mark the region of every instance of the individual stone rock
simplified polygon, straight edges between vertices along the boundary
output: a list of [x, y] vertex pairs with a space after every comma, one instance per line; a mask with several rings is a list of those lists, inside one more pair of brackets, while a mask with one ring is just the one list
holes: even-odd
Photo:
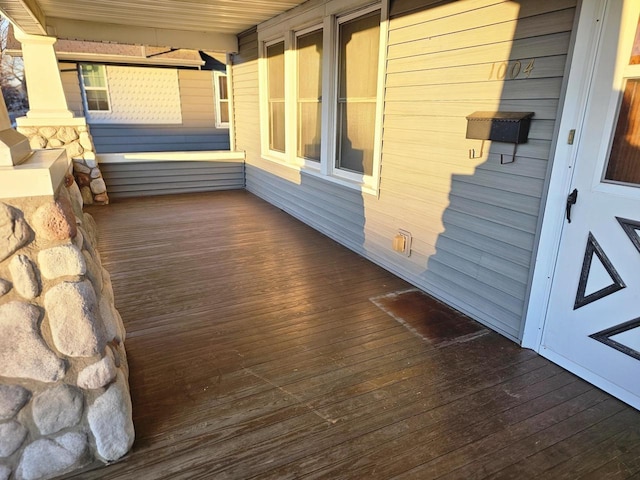
[[64, 142], [56, 138], [52, 138], [48, 140], [47, 148], [59, 148], [63, 146], [64, 144]]
[[15, 417], [29, 399], [31, 395], [29, 391], [22, 387], [17, 385], [0, 385], [0, 420], [6, 420]]
[[98, 178], [91, 181], [90, 185], [92, 193], [97, 194], [104, 193], [106, 190], [106, 185], [103, 179], [102, 178]]
[[39, 135], [34, 135], [29, 139], [29, 143], [30, 147], [32, 150], [43, 149], [45, 148], [47, 144], [47, 140], [43, 137]]
[[88, 130], [88, 126], [86, 125], [81, 125], [76, 127], [78, 132], [87, 132]]
[[27, 137], [29, 137], [38, 133], [38, 129], [35, 127], [17, 127], [17, 131]]
[[78, 184], [81, 188], [89, 186], [91, 182], [91, 179], [90, 174], [82, 173], [78, 173], [77, 172], [76, 177]]
[[88, 445], [86, 435], [82, 433], [70, 432], [54, 438], [43, 438], [35, 441], [27, 446], [23, 452], [16, 472], [18, 480], [41, 480], [50, 479], [68, 472], [82, 466], [86, 460]]
[[94, 196], [94, 198], [95, 202], [100, 203], [105, 203], [105, 204], [109, 202], [109, 198], [107, 194], [106, 193], [102, 193]]
[[50, 138], [57, 134], [57, 128], [53, 127], [43, 127], [39, 129], [39, 133], [46, 138]]
[[89, 213], [85, 212], [83, 215], [83, 225], [86, 233], [85, 238], [89, 237], [88, 238], [92, 245], [96, 246], [98, 242], [97, 241], [97, 225], [93, 217]]
[[84, 240], [83, 234], [81, 233], [80, 229], [78, 229], [77, 234], [75, 238], [73, 238], [73, 243], [78, 249], [82, 249], [83, 248]]
[[41, 434], [46, 435], [52, 434], [66, 428], [75, 426], [81, 419], [83, 411], [83, 395], [78, 389], [64, 384], [45, 391], [34, 398], [32, 407], [33, 419]]
[[116, 339], [120, 341], [123, 340], [120, 335], [120, 329], [118, 328], [118, 324], [121, 320], [112, 302], [108, 297], [103, 295], [100, 299], [99, 305], [100, 313], [103, 323], [107, 342]]
[[35, 265], [33, 263], [26, 255], [18, 255], [14, 256], [9, 264], [9, 269], [11, 273], [14, 287], [17, 292], [23, 297], [27, 299], [32, 299], [36, 297], [40, 294], [40, 285]]
[[38, 208], [32, 218], [32, 223], [37, 235], [47, 240], [63, 240], [72, 238], [77, 234], [77, 230], [75, 220], [75, 215], [71, 204], [69, 200], [66, 196], [60, 196], [57, 201], [44, 204]]
[[11, 282], [8, 281], [4, 279], [0, 279], [0, 297], [4, 296], [6, 294], [11, 290], [12, 286]]
[[73, 357], [87, 357], [96, 355], [102, 352], [105, 343], [103, 331], [99, 322], [99, 315], [95, 292], [90, 282], [86, 280], [82, 282], [63, 282], [51, 288], [45, 295], [45, 307], [49, 318], [49, 322], [54, 343], [56, 347], [61, 353]]
[[80, 157], [83, 153], [84, 149], [83, 148], [78, 141], [73, 141], [73, 142], [66, 144], [65, 147], [68, 157], [73, 159], [76, 158]]
[[89, 252], [85, 250], [86, 251], [82, 251], [83, 258], [86, 265], [86, 273], [89, 279], [92, 283], [96, 292], [101, 292], [103, 284], [102, 277], [101, 267], [97, 264]]
[[90, 177], [93, 179], [99, 178], [101, 177], [101, 173], [99, 169], [98, 168], [94, 168], [91, 170]]
[[80, 161], [75, 161], [74, 159], [73, 164], [73, 170], [77, 173], [82, 173], [89, 174], [91, 170], [89, 167], [84, 164], [84, 162]]
[[6, 423], [0, 423], [0, 458], [7, 457], [13, 454], [22, 444], [28, 432], [26, 428], [16, 421], [11, 421]]
[[68, 191], [69, 195], [71, 204], [75, 215], [80, 217], [82, 216], [83, 200], [82, 195], [78, 186], [75, 181], [69, 186]]
[[88, 132], [81, 132], [79, 136], [80, 145], [86, 150], [93, 150], [93, 145], [91, 139], [91, 138]]
[[8, 466], [0, 464], [0, 480], [9, 480], [12, 471]]
[[80, 189], [82, 197], [83, 203], [83, 204], [88, 205], [93, 204], [93, 195], [90, 188], [87, 186], [82, 186]]
[[73, 141], [78, 139], [78, 134], [75, 129], [76, 128], [70, 127], [61, 127], [57, 133], [57, 137], [65, 143], [69, 143]]
[[74, 245], [70, 244], [66, 244], [42, 250], [38, 253], [38, 261], [42, 275], [47, 279], [54, 279], [59, 277], [68, 276], [85, 275], [87, 268], [84, 257], [81, 251]]
[[84, 389], [95, 389], [103, 387], [112, 382], [116, 376], [117, 370], [110, 348], [106, 349], [107, 355], [99, 361], [83, 369], [78, 375], [77, 382], [78, 386]]
[[131, 402], [125, 378], [122, 373], [118, 373], [116, 382], [111, 385], [104, 394], [98, 397], [88, 410], [88, 420], [91, 431], [95, 437], [97, 450], [100, 457], [107, 461], [114, 461], [127, 453], [133, 443], [134, 437], [134, 431], [131, 413]]
[[8, 257], [15, 252], [29, 243], [33, 238], [33, 232], [25, 220], [21, 211], [4, 203], [0, 203], [0, 262]]
[[97, 164], [96, 156], [94, 152], [85, 150], [83, 157], [84, 160], [86, 165], [91, 168], [96, 168]]
[[65, 370], [65, 363], [53, 353], [45, 344], [38, 330], [38, 321], [40, 317], [40, 311], [36, 306], [21, 302], [14, 301], [0, 306], [0, 376], [15, 378], [23, 378], [46, 382], [55, 382], [64, 376]]

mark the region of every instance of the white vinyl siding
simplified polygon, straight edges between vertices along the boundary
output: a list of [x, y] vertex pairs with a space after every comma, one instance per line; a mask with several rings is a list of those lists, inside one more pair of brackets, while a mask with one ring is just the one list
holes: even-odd
[[[246, 151], [246, 188], [343, 244], [517, 342], [519, 338], [530, 278], [532, 253], [536, 245], [541, 201], [544, 193], [575, 12], [576, 0], [523, 0], [516, 2], [489, 0], [462, 0], [455, 2], [438, 2], [431, 0], [396, 0], [391, 4], [387, 51], [380, 183], [378, 196], [367, 195], [261, 158], [255, 100], [249, 93], [257, 91], [257, 62], [248, 61], [233, 69], [247, 82], [235, 100], [238, 148]], [[534, 112], [528, 142], [518, 146], [514, 164], [500, 165], [500, 154], [512, 155], [513, 145], [486, 141], [482, 158], [469, 158], [469, 149], [480, 150], [480, 141], [465, 139], [466, 116], [478, 110]], [[391, 250], [392, 239], [399, 228], [410, 232], [413, 237], [411, 257], [405, 257]], [[254, 39], [240, 37], [240, 57], [247, 58], [245, 52], [258, 50]], [[289, 14], [303, 16], [301, 8]]]
[[76, 117], [84, 117], [84, 108], [83, 99], [78, 70], [78, 65], [75, 63], [60, 62], [59, 67], [63, 88], [67, 102], [68, 108], [73, 112]]

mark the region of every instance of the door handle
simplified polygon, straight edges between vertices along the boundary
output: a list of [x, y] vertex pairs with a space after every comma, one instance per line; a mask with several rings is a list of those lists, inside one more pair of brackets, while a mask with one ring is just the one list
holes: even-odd
[[566, 216], [568, 223], [571, 223], [571, 209], [574, 204], [576, 204], [578, 195], [578, 191], [579, 190], [575, 189], [568, 195], [566, 203]]

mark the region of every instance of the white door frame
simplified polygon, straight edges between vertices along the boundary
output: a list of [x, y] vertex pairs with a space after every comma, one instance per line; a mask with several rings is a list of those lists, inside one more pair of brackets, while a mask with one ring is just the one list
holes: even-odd
[[[584, 0], [579, 18], [572, 64], [560, 124], [559, 135], [555, 153], [536, 260], [530, 299], [526, 314], [526, 321], [523, 333], [522, 346], [536, 350], [552, 361], [626, 402], [640, 409], [638, 398], [617, 385], [549, 349], [542, 349], [542, 335], [548, 310], [552, 282], [559, 251], [561, 235], [565, 221], [566, 198], [570, 189], [577, 152], [580, 143], [595, 65], [599, 64], [597, 56], [608, 52], [598, 52], [598, 47], [602, 40], [603, 15], [614, 2], [624, 1], [622, 19], [630, 18], [630, 10], [633, 0]], [[629, 55], [618, 49], [614, 77], [618, 79], [622, 72], [621, 65], [628, 63]], [[622, 46], [636, 34], [623, 27], [618, 33]], [[570, 129], [576, 129], [574, 146], [566, 144]], [[633, 25], [635, 30], [638, 15], [636, 9]], [[610, 135], [611, 131], [607, 129], [603, 134]]]
[[[551, 292], [551, 285], [558, 256], [562, 231], [565, 223], [565, 209], [567, 196], [570, 190], [577, 153], [585, 117], [589, 91], [596, 63], [598, 46], [602, 32], [602, 19], [608, 1], [628, 1], [626, 0], [583, 0], [579, 8], [577, 27], [574, 41], [566, 92], [562, 106], [557, 139], [553, 156], [553, 163], [547, 193], [537, 251], [533, 264], [533, 273], [530, 294], [523, 327], [521, 346], [540, 351], [544, 326]], [[573, 144], [567, 143], [571, 130], [576, 130]]]

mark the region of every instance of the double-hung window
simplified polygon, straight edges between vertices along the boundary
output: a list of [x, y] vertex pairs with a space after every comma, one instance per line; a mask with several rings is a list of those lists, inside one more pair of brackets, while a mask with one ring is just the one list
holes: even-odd
[[316, 29], [309, 32], [298, 34], [296, 38], [297, 78], [297, 109], [296, 113], [297, 127], [297, 157], [317, 162], [321, 161], [321, 124], [322, 78], [323, 29]]
[[214, 72], [214, 85], [216, 106], [216, 128], [229, 128], [229, 101], [227, 81], [227, 75], [220, 72]]
[[270, 151], [285, 153], [285, 144], [286, 140], [285, 129], [285, 54], [284, 41], [279, 41], [266, 47], [267, 69], [268, 111], [269, 133], [268, 143]]
[[110, 111], [109, 97], [105, 66], [93, 64], [81, 64], [80, 69], [86, 107], [88, 111]]
[[336, 154], [335, 165], [337, 169], [369, 176], [373, 175], [373, 165], [378, 75], [378, 66], [380, 27], [380, 11], [375, 11], [366, 15], [340, 22], [338, 28], [338, 57], [336, 127]]
[[[380, 39], [385, 37], [381, 21], [386, 15], [379, 6], [370, 6], [354, 10], [365, 1], [333, 2], [317, 3], [294, 18], [283, 17], [282, 21], [258, 29], [262, 50], [261, 90], [263, 150], [264, 157], [346, 186], [371, 192], [377, 188], [381, 137], [381, 57]], [[300, 29], [296, 25], [297, 17], [305, 20]]]

